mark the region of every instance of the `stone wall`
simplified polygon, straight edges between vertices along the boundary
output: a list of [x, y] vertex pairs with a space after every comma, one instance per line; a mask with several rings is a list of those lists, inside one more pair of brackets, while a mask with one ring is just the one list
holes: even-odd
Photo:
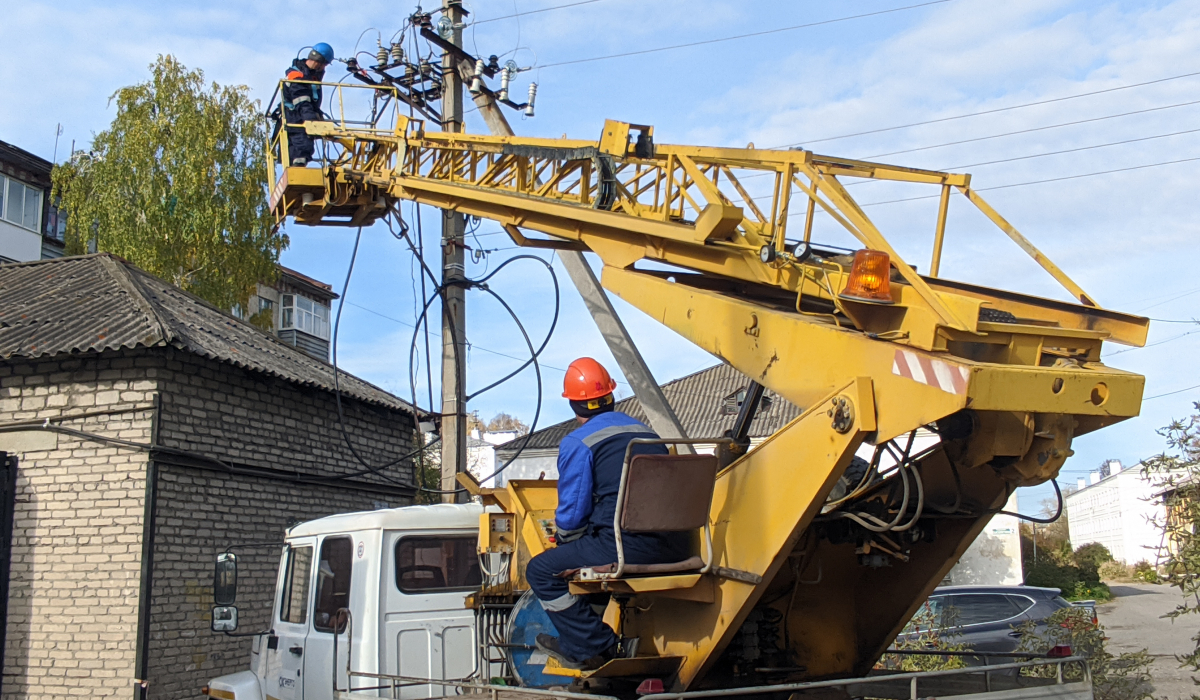
[[[18, 434], [25, 439], [25, 450], [16, 453], [19, 459], [3, 683], [5, 698], [129, 697], [133, 691], [147, 452], [42, 431]], [[57, 422], [62, 426], [138, 443], [150, 442], [155, 385], [136, 358], [111, 357], [0, 365], [0, 424], [23, 420], [83, 416]], [[10, 442], [18, 435], [7, 433], [0, 436]]]

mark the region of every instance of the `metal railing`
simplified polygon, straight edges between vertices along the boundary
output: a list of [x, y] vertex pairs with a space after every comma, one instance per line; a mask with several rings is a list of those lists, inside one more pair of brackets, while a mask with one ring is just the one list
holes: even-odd
[[[357, 137], [394, 137], [403, 135], [403, 129], [407, 124], [399, 110], [402, 103], [396, 87], [295, 80], [280, 80], [268, 104], [265, 115], [272, 126], [266, 143], [270, 183], [275, 183], [282, 174], [275, 169], [278, 162], [286, 166], [292, 162], [287, 135], [289, 129], [303, 129], [302, 125], [288, 122], [288, 111], [283, 103], [282, 91], [285, 85], [321, 85], [323, 105], [318, 103], [317, 108], [329, 123], [342, 130], [353, 130]], [[313, 136], [320, 144], [320, 158], [313, 158], [324, 166], [341, 163], [347, 157], [347, 145], [338, 139]]]
[[[907, 697], [911, 700], [918, 700], [923, 697], [920, 692], [922, 681], [959, 676], [983, 676], [984, 688], [979, 692], [993, 692], [996, 672], [1005, 672], [1004, 677], [1051, 681], [1047, 683], [1030, 683], [1028, 687], [1063, 686], [1070, 684], [1086, 685], [1090, 697], [1091, 675], [1085, 658], [1077, 656], [1058, 659], [1042, 658], [975, 668], [883, 674], [858, 678], [844, 679], [673, 693], [661, 693], [642, 696], [642, 700], [679, 700], [804, 691], [825, 688], [843, 688], [853, 697], [895, 697], [895, 695], [871, 695], [870, 688], [889, 684], [894, 686], [907, 685]], [[1054, 679], [1020, 676], [1020, 671], [1041, 667], [1054, 667]], [[1081, 673], [1077, 680], [1067, 680], [1062, 668], [1069, 664], [1079, 665]], [[937, 692], [936, 696], [943, 697], [954, 693]]]

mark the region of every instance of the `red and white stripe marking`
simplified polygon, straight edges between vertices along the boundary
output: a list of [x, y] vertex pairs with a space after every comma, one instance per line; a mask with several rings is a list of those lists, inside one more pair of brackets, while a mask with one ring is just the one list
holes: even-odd
[[954, 365], [906, 350], [896, 350], [892, 370], [893, 374], [957, 395], [965, 394], [967, 388], [969, 372], [965, 367]]

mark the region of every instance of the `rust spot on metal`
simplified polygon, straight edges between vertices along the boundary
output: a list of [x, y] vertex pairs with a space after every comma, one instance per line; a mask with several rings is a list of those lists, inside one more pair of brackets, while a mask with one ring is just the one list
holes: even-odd
[[760, 383], [765, 379], [773, 364], [779, 360], [777, 353], [773, 353], [772, 357], [771, 357], [763, 371], [759, 376]]

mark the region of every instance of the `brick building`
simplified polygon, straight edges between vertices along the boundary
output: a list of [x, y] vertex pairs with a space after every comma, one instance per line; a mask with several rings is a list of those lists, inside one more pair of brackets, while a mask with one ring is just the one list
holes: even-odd
[[[0, 574], [9, 567], [3, 667], [3, 697], [195, 697], [207, 679], [247, 667], [249, 641], [209, 632], [213, 556], [230, 545], [243, 545], [238, 605], [247, 631], [267, 621], [283, 531], [292, 523], [339, 512], [403, 505], [411, 502], [413, 474], [409, 459], [381, 473], [367, 473], [346, 447], [339, 429], [332, 367], [113, 256], [103, 254], [0, 266], [0, 450], [15, 469], [15, 490], [0, 488]], [[405, 455], [412, 449], [415, 420], [409, 404], [344, 372], [339, 379], [346, 431], [358, 451], [374, 464]]]

